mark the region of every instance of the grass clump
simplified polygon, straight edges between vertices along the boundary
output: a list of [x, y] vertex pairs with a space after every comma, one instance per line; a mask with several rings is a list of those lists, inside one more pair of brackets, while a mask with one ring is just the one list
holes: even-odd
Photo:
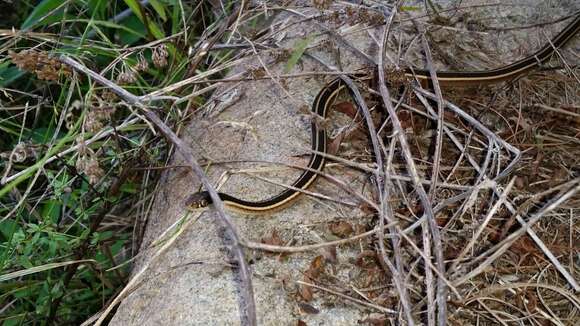
[[[159, 171], [149, 168], [163, 165], [170, 152], [169, 148], [129, 104], [122, 101], [111, 91], [76, 73], [59, 61], [59, 54], [80, 59], [92, 69], [136, 95], [143, 95], [187, 77], [187, 43], [194, 42], [213, 19], [206, 4], [186, 8], [180, 1], [66, 1], [46, 0], [38, 2], [1, 2], [0, 7], [0, 137], [1, 172], [0, 199], [0, 321], [4, 325], [47, 324], [78, 324], [97, 312], [126, 281], [130, 265], [126, 263], [138, 249], [144, 220]], [[160, 113], [170, 125], [178, 127], [184, 118], [186, 103], [169, 107], [159, 102]]]

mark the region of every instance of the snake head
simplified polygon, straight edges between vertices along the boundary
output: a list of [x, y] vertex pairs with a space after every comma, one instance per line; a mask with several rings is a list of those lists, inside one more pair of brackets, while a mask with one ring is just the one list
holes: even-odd
[[212, 203], [212, 201], [208, 192], [206, 191], [202, 191], [193, 194], [189, 196], [185, 202], [186, 207], [191, 209], [195, 209], [199, 208], [206, 207]]

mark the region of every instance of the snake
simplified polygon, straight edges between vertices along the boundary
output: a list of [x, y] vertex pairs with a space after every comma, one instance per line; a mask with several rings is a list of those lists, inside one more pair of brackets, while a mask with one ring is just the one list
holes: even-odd
[[[534, 53], [522, 59], [496, 69], [477, 71], [436, 71], [438, 82], [442, 85], [463, 85], [495, 83], [512, 79], [539, 66], [550, 58], [555, 51], [571, 40], [580, 29], [580, 13], [568, 25], [547, 43]], [[303, 193], [317, 178], [324, 168], [327, 159], [319, 153], [327, 153], [327, 141], [326, 130], [313, 120], [311, 125], [312, 153], [307, 167], [290, 187], [267, 199], [256, 201], [245, 200], [225, 193], [218, 193], [221, 200], [228, 206], [248, 212], [260, 213], [277, 209], [290, 203]], [[313, 114], [325, 119], [332, 104], [340, 92], [347, 87], [339, 76], [325, 85], [319, 92], [313, 102], [311, 109]], [[201, 208], [211, 205], [212, 201], [207, 191], [198, 191], [188, 197], [184, 205], [189, 209]], [[420, 82], [431, 81], [429, 70], [424, 69], [406, 68], [403, 73], [409, 78], [415, 78]]]

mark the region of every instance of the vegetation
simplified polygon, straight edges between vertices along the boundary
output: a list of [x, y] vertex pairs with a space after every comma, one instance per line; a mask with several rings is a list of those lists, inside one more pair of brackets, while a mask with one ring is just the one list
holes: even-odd
[[[187, 55], [189, 44], [195, 44], [199, 33], [212, 24], [206, 3], [188, 9], [178, 0], [155, 0], [144, 6], [137, 1], [70, 0], [0, 2], [0, 134], [2, 184], [0, 191], [0, 320], [5, 325], [46, 324], [77, 324], [98, 311], [126, 280], [129, 272], [127, 261], [138, 248], [141, 229], [135, 227], [143, 223], [151, 193], [160, 172], [150, 167], [163, 166], [170, 149], [131, 106], [122, 101], [112, 92], [60, 63], [57, 57], [62, 54], [83, 62], [102, 75], [138, 95], [143, 95], [188, 76]], [[192, 98], [189, 103], [167, 107], [160, 103], [166, 122], [177, 129], [186, 117], [188, 106], [194, 106], [198, 98]]]

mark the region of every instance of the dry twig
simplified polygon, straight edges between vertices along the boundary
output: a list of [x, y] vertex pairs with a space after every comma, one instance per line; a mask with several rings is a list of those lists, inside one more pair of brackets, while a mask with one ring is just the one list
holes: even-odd
[[[211, 197], [220, 222], [226, 230], [226, 235], [227, 239], [224, 239], [229, 246], [232, 257], [237, 264], [240, 278], [243, 290], [241, 294], [242, 305], [245, 309], [244, 314], [243, 323], [249, 325], [256, 325], [256, 315], [252, 283], [251, 278], [251, 273], [245, 259], [242, 248], [240, 246], [240, 238], [232, 221], [225, 212], [224, 205], [212, 184], [208, 180], [203, 171], [195, 159], [192, 151], [166, 124], [137, 97], [95, 72], [69, 57], [63, 55], [59, 57], [60, 61], [81, 73], [89, 76], [102, 85], [109, 88], [128, 103], [135, 106], [140, 109], [143, 114], [158, 130], [162, 132], [167, 139], [171, 141], [200, 180]], [[99, 323], [103, 321], [107, 314], [103, 314], [99, 319]], [[106, 310], [110, 311], [112, 305]]]

